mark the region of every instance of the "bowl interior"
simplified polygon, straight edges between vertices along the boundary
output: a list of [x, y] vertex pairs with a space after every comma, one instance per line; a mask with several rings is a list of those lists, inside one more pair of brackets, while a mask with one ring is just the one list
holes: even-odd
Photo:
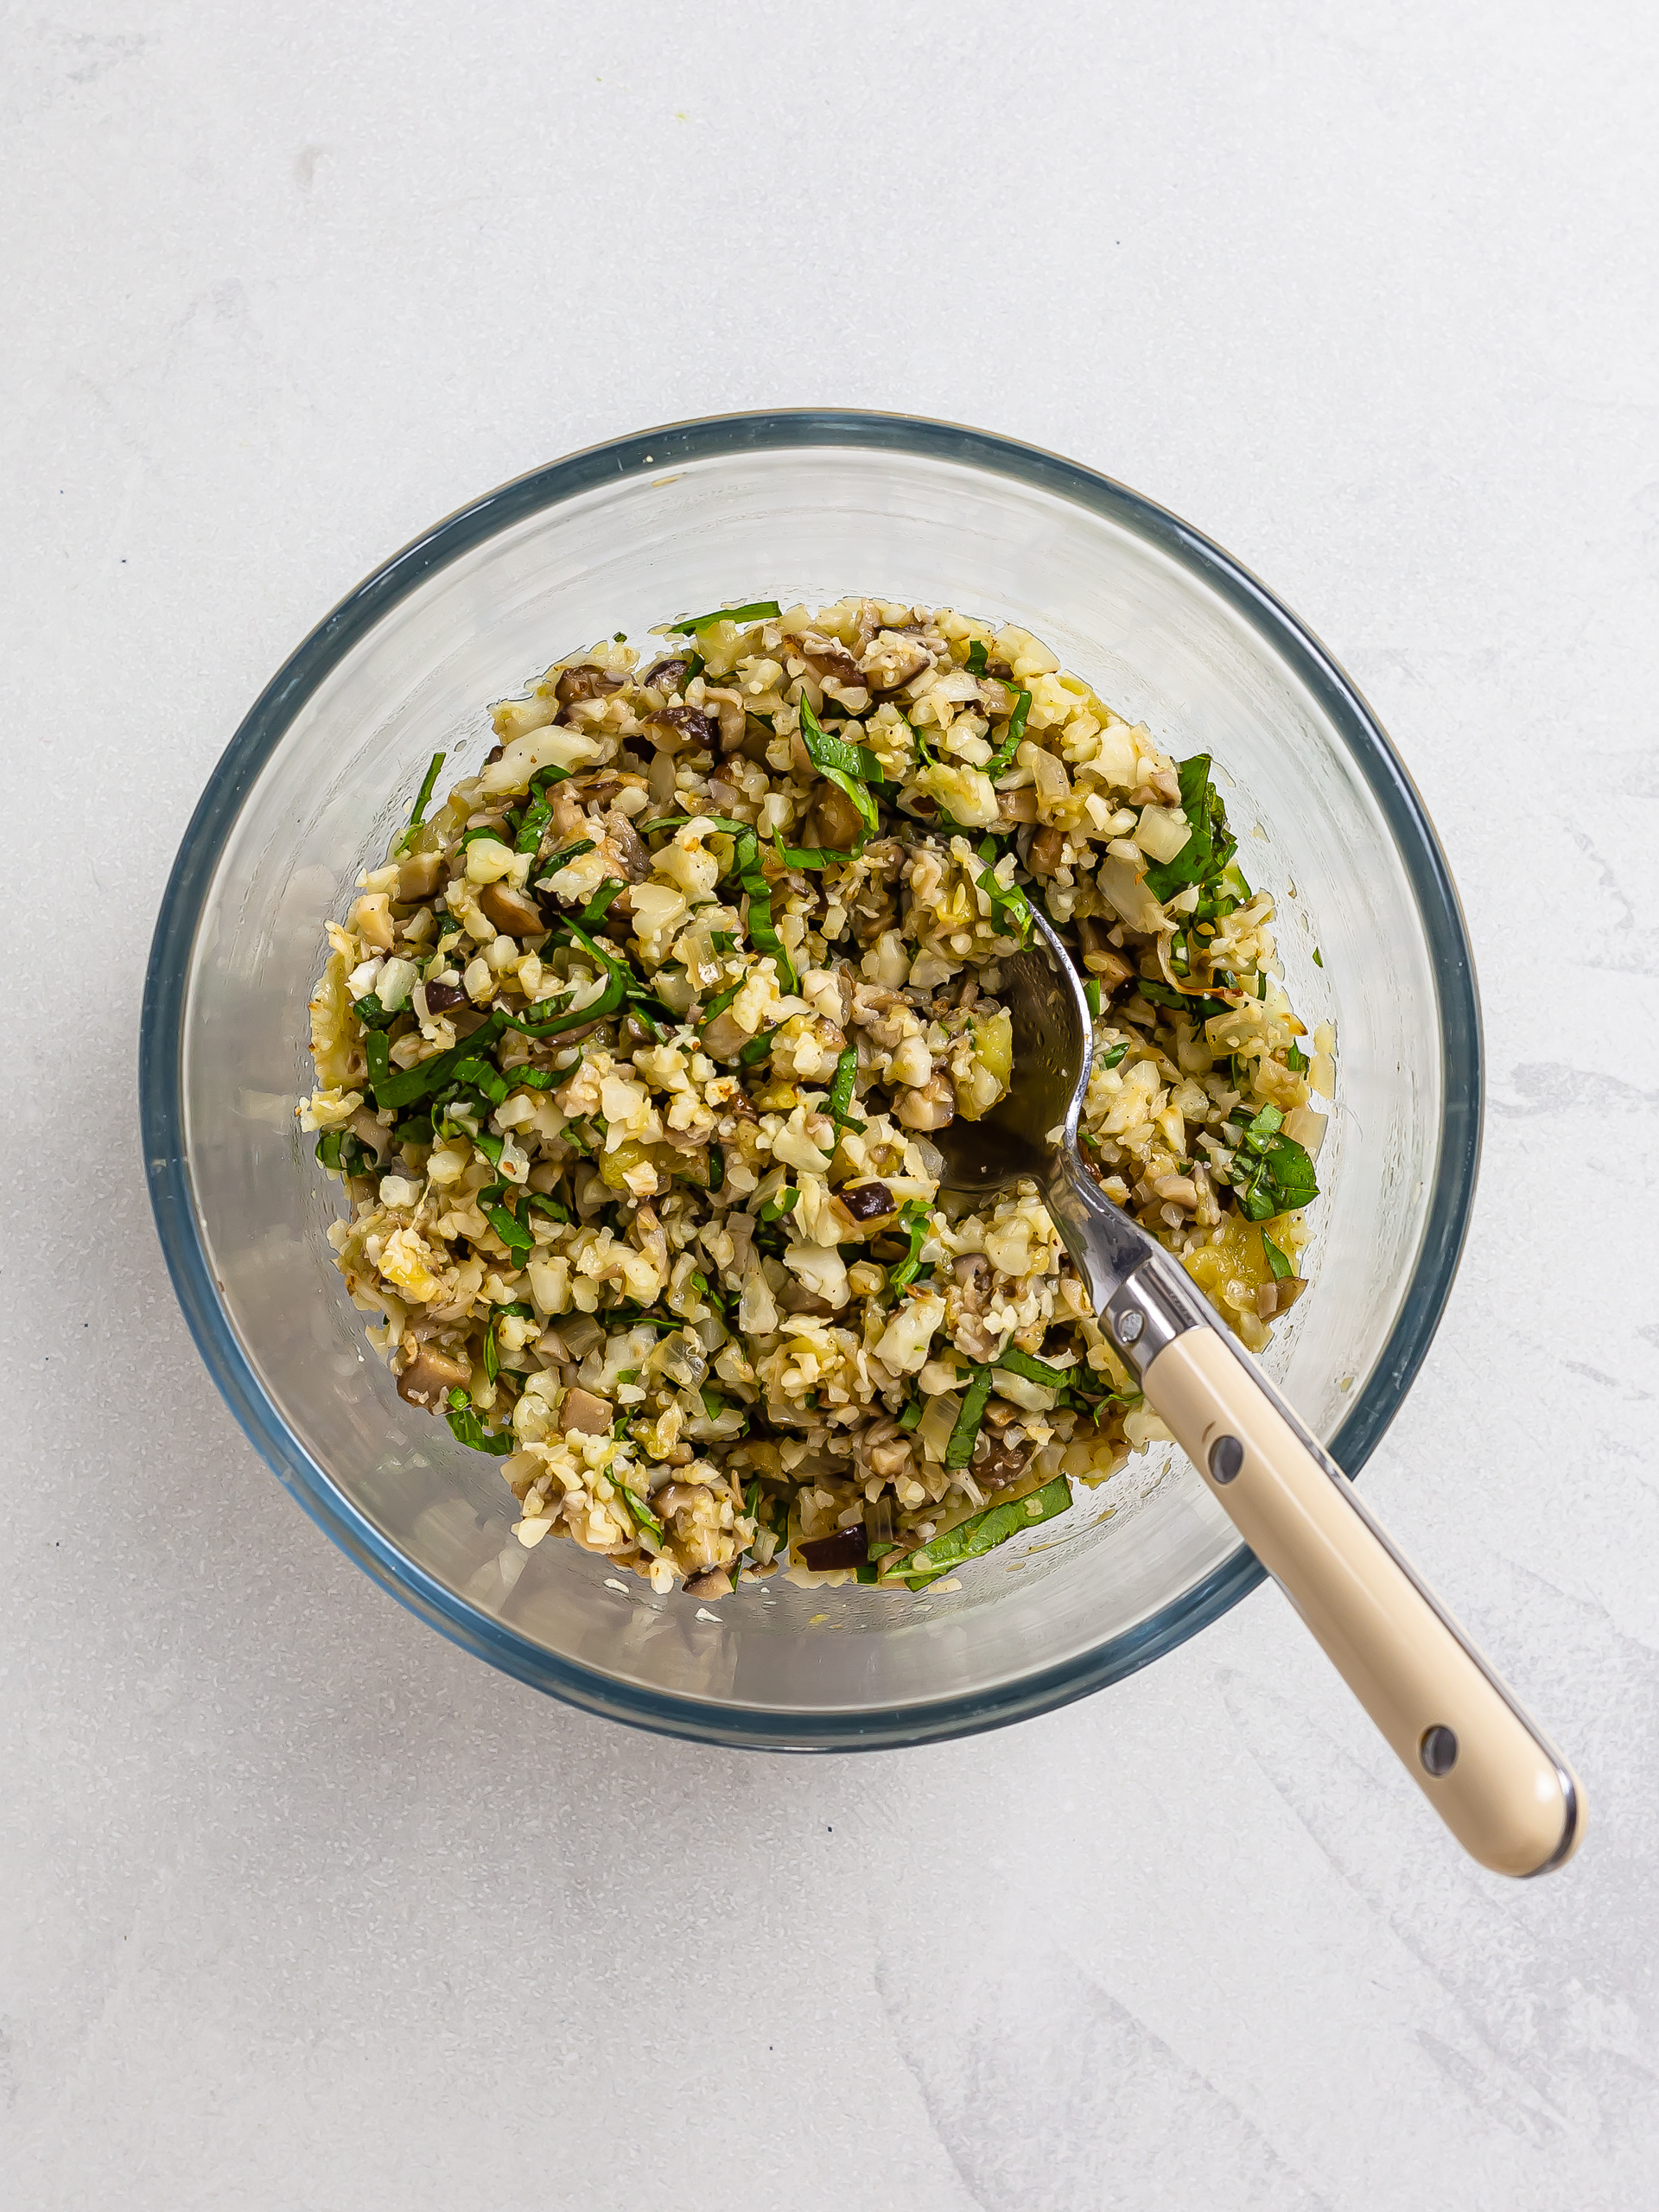
[[1433, 1326], [1455, 1255], [1472, 1163], [1474, 1033], [1447, 1044], [1446, 976], [1462, 938], [1435, 903], [1433, 842], [1364, 710], [1280, 612], [1167, 518], [1102, 480], [988, 442], [805, 432], [780, 443], [683, 433], [634, 442], [616, 466], [544, 471], [391, 565], [297, 654], [238, 735], [194, 826], [159, 931], [147, 1049], [149, 1154], [178, 1203], [158, 1205], [171, 1261], [213, 1367], [285, 1481], [382, 1579], [499, 1664], [603, 1710], [690, 1732], [780, 1743], [881, 1741], [982, 1725], [1126, 1671], [1228, 1604], [1257, 1573], [1224, 1516], [1179, 1454], [1155, 1453], [1027, 1539], [962, 1571], [958, 1591], [920, 1598], [794, 1589], [779, 1577], [713, 1605], [650, 1590], [563, 1542], [523, 1552], [499, 1468], [399, 1402], [333, 1266], [324, 1232], [339, 1204], [295, 1122], [295, 1098], [309, 1087], [305, 1013], [327, 916], [343, 913], [357, 871], [380, 860], [434, 749], [448, 748], [447, 780], [490, 746], [486, 706], [572, 649], [738, 595], [821, 601], [858, 589], [1024, 623], [1173, 754], [1214, 753], [1249, 880], [1274, 892], [1287, 988], [1304, 1020], [1337, 1025], [1339, 1094], [1322, 1157], [1312, 1289], [1268, 1358], [1289, 1397], [1353, 1467], [1386, 1422]]

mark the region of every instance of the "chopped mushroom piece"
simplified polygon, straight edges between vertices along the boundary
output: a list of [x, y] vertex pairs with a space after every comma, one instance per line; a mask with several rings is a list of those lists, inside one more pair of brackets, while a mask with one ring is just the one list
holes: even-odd
[[645, 733], [659, 750], [674, 751], [687, 746], [696, 749], [711, 750], [715, 743], [715, 726], [709, 717], [696, 709], [683, 703], [664, 708], [647, 718]]
[[623, 678], [592, 664], [584, 664], [563, 671], [557, 681], [556, 696], [561, 706], [606, 696], [621, 688]]
[[859, 662], [858, 670], [873, 694], [879, 696], [899, 690], [934, 665], [933, 655], [918, 640], [885, 629]]
[[444, 855], [435, 850], [411, 855], [402, 861], [398, 868], [397, 897], [401, 903], [413, 903], [428, 899], [434, 894], [443, 878]]
[[441, 1410], [450, 1389], [467, 1387], [471, 1378], [470, 1365], [428, 1344], [423, 1344], [397, 1380], [397, 1394], [407, 1402], [435, 1414]]
[[910, 1128], [925, 1132], [946, 1127], [955, 1117], [955, 1096], [949, 1077], [937, 1071], [923, 1087], [904, 1090], [893, 1108], [895, 1118]]
[[723, 1567], [711, 1567], [703, 1569], [686, 1579], [681, 1586], [686, 1594], [696, 1597], [721, 1597], [731, 1594], [733, 1586], [728, 1572]]
[[614, 1416], [609, 1402], [582, 1388], [575, 1387], [567, 1391], [560, 1408], [560, 1421], [564, 1432], [598, 1435], [606, 1433], [611, 1427]]
[[844, 1187], [836, 1194], [840, 1203], [854, 1221], [866, 1223], [891, 1216], [896, 1210], [896, 1202], [887, 1185], [880, 1181], [868, 1181]]
[[679, 657], [670, 657], [656, 661], [639, 679], [643, 686], [658, 690], [670, 696], [681, 692], [687, 679], [690, 665], [689, 659]]
[[613, 861], [620, 872], [630, 884], [642, 881], [651, 872], [651, 855], [629, 817], [614, 808], [604, 817], [605, 836], [602, 846], [607, 857]]
[[516, 938], [545, 931], [547, 925], [537, 903], [530, 897], [499, 881], [486, 886], [479, 895], [479, 907], [499, 931]]
[[1084, 918], [1077, 922], [1079, 946], [1084, 968], [1111, 988], [1128, 979], [1133, 972], [1132, 964], [1108, 944], [1108, 925], [1096, 918]]
[[830, 678], [849, 688], [859, 687], [863, 678], [858, 661], [840, 641], [811, 629], [785, 638], [784, 649], [804, 663], [821, 679]]

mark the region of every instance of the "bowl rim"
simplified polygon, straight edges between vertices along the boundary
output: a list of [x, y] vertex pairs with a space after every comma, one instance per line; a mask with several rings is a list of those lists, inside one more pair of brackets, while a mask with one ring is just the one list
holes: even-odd
[[183, 1145], [182, 1054], [185, 1003], [204, 897], [244, 800], [308, 697], [362, 638], [427, 577], [524, 518], [612, 483], [690, 462], [807, 447], [844, 446], [964, 464], [1058, 496], [1134, 529], [1214, 589], [1318, 698], [1366, 781], [1393, 836], [1422, 919], [1441, 1012], [1443, 1103], [1440, 1153], [1421, 1248], [1392, 1334], [1330, 1449], [1351, 1478], [1377, 1446], [1422, 1363], [1443, 1313], [1467, 1234], [1478, 1165], [1484, 1108], [1481, 1017], [1472, 957], [1458, 895], [1427, 810], [1405, 766], [1358, 689], [1307, 628], [1243, 566], [1185, 521], [1115, 480], [1052, 452], [969, 427], [899, 414], [802, 409], [734, 413], [666, 424], [595, 445], [529, 472], [472, 501], [405, 545], [346, 594], [293, 652], [251, 706], [216, 766], [187, 826], [157, 916], [145, 980], [139, 1044], [139, 1109], [151, 1207], [174, 1289], [207, 1368], [251, 1443], [314, 1521], [374, 1580], [453, 1642], [518, 1680], [590, 1713], [658, 1732], [730, 1746], [833, 1751], [915, 1744], [971, 1734], [1053, 1709], [1137, 1671], [1219, 1618], [1266, 1578], [1246, 1546], [1147, 1619], [1065, 1662], [976, 1692], [861, 1713], [799, 1713], [664, 1694], [551, 1654], [471, 1604], [404, 1555], [343, 1493], [286, 1427], [242, 1351], [219, 1300], [196, 1217]]

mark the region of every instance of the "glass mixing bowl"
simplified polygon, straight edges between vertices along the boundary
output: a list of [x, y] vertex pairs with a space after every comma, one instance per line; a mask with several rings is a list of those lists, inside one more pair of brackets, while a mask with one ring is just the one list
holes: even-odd
[[1188, 526], [1120, 486], [1055, 456], [961, 428], [901, 417], [805, 412], [728, 417], [654, 430], [564, 460], [489, 494], [397, 555], [354, 590], [292, 655], [237, 732], [189, 824], [159, 917], [146, 986], [141, 1074], [143, 1131], [156, 1220], [176, 1290], [207, 1366], [253, 1443], [301, 1503], [372, 1577], [463, 1646], [537, 1688], [618, 1719], [712, 1741], [788, 1748], [877, 1746], [967, 1733], [1061, 1704], [1149, 1662], [1236, 1603], [1262, 1572], [1184, 1459], [1156, 1452], [1043, 1528], [962, 1570], [955, 1592], [800, 1591], [777, 1576], [713, 1605], [650, 1588], [563, 1541], [522, 1550], [499, 1467], [401, 1402], [336, 1274], [324, 1232], [340, 1202], [294, 1118], [309, 1080], [306, 1012], [327, 915], [343, 913], [358, 870], [381, 860], [434, 749], [474, 766], [490, 742], [486, 706], [575, 648], [696, 608], [761, 594], [817, 603], [861, 590], [1026, 625], [1173, 754], [1214, 753], [1249, 880], [1274, 892], [1287, 984], [1305, 1021], [1337, 1024], [1338, 1080], [1309, 1263], [1316, 1280], [1268, 1355], [1282, 1388], [1351, 1475], [1378, 1441], [1422, 1358], [1448, 1293], [1471, 1206], [1479, 1135], [1481, 1071], [1477, 995], [1457, 898], [1421, 800], [1366, 704], [1317, 643], [1255, 581]]

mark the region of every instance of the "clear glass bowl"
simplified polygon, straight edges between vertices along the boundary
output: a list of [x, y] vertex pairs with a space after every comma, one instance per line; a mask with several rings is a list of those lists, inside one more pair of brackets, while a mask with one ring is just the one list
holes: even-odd
[[157, 924], [146, 989], [141, 1075], [143, 1135], [157, 1224], [176, 1290], [208, 1368], [254, 1444], [305, 1509], [377, 1580], [458, 1643], [536, 1687], [609, 1717], [711, 1741], [802, 1749], [911, 1743], [982, 1729], [1060, 1704], [1142, 1666], [1214, 1619], [1261, 1580], [1261, 1569], [1186, 1464], [1166, 1449], [1084, 1498], [1068, 1516], [963, 1570], [956, 1592], [799, 1592], [778, 1577], [713, 1605], [650, 1589], [563, 1541], [522, 1551], [499, 1468], [400, 1402], [335, 1274], [324, 1232], [339, 1204], [295, 1122], [295, 1097], [309, 1087], [306, 1014], [327, 915], [342, 912], [359, 868], [380, 861], [435, 748], [474, 764], [489, 741], [485, 705], [596, 638], [738, 597], [823, 601], [857, 589], [1025, 624], [1173, 753], [1216, 755], [1247, 875], [1281, 900], [1280, 950], [1298, 1010], [1338, 1025], [1339, 1096], [1321, 1160], [1313, 1288], [1268, 1355], [1284, 1389], [1352, 1474], [1384, 1431], [1422, 1358], [1449, 1289], [1470, 1208], [1478, 1145], [1481, 1070], [1477, 994], [1457, 899], [1421, 800], [1365, 703], [1316, 642], [1256, 582], [1189, 527], [1126, 489], [1059, 458], [970, 430], [908, 418], [806, 412], [721, 418], [651, 431], [559, 462], [488, 495], [400, 553], [358, 588], [296, 651], [236, 733], [187, 832]]

